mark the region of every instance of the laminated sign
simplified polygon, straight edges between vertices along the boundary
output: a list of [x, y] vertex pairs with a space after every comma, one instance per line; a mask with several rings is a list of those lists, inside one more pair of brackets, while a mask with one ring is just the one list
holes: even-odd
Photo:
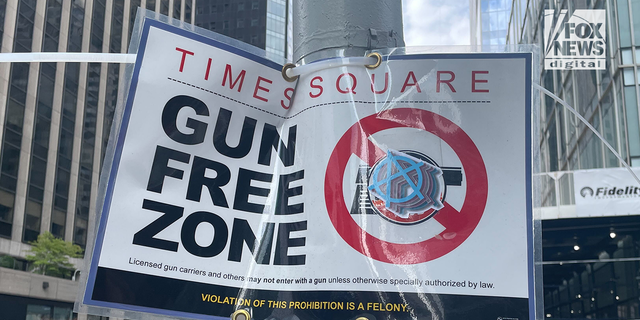
[[532, 261], [530, 129], [531, 57], [529, 53], [388, 55], [379, 67], [339, 66], [304, 74], [292, 84], [283, 79], [280, 65], [223, 43], [148, 19], [144, 24], [138, 54], [118, 136], [83, 304], [197, 319], [227, 319], [235, 310], [246, 309], [253, 319], [500, 319], [528, 319], [532, 310]]

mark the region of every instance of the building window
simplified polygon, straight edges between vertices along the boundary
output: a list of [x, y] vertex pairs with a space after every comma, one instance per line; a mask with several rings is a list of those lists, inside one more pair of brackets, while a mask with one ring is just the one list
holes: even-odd
[[214, 22], [210, 22], [209, 24], [209, 28], [210, 30], [214, 30], [216, 29], [216, 25], [215, 20]]
[[45, 21], [46, 21], [45, 26], [43, 44], [42, 51], [50, 52], [54, 52], [58, 51], [60, 24], [61, 18], [62, 4], [60, 0], [48, 0], [47, 5]]
[[236, 27], [239, 28], [244, 28], [244, 20], [240, 19], [241, 20], [237, 20], [237, 24]]
[[624, 68], [623, 71], [623, 81], [625, 86], [630, 86], [635, 85], [635, 79], [634, 75], [633, 68]]
[[28, 305], [27, 308], [27, 316], [26, 314], [27, 319], [46, 319], [50, 318], [50, 315], [52, 310], [51, 306], [37, 305]]
[[104, 29], [105, 15], [105, 9], [106, 1], [102, 0], [95, 0], [93, 6], [93, 10], [92, 15], [90, 37], [90, 44], [89, 51], [97, 53], [102, 52], [103, 40]]
[[217, 11], [217, 7], [214, 3], [213, 5], [211, 5], [210, 9], [210, 13], [216, 13]]
[[16, 258], [8, 255], [0, 255], [0, 267], [2, 267], [17, 270], [25, 271], [27, 270], [28, 262], [25, 260], [20, 258]]
[[53, 308], [53, 315], [50, 319], [72, 319], [73, 315], [73, 313], [72, 308], [67, 308], [55, 306]]
[[[23, 124], [30, 64], [26, 63], [12, 63], [11, 67], [7, 99], [5, 125], [2, 146], [0, 153], [0, 237], [11, 237], [17, 179], [21, 146]], [[19, 1], [14, 41], [14, 48], [16, 52], [30, 52], [33, 33], [36, 1], [31, 0]]]
[[[632, 65], [634, 64], [633, 59], [632, 49], [628, 48], [624, 49], [620, 49], [621, 55], [622, 64], [627, 65]], [[636, 47], [636, 61], [640, 62], [639, 56], [640, 52], [640, 47]]]
[[93, 172], [93, 158], [95, 146], [96, 127], [98, 106], [98, 96], [101, 74], [101, 63], [90, 63], [88, 66], [88, 77], [85, 99], [85, 112], [83, 122], [82, 137], [79, 164], [79, 175], [77, 183], [77, 189], [74, 224], [73, 235], [73, 243], [85, 248], [89, 215], [91, 188]]
[[19, 1], [18, 10], [18, 15], [16, 25], [14, 40], [14, 52], [30, 52], [32, 44], [34, 23], [36, 0], [27, 0], [25, 1]]
[[68, 202], [69, 186], [71, 166], [72, 151], [76, 112], [80, 63], [75, 62], [73, 63], [67, 63], [65, 67], [65, 75], [64, 90], [62, 100], [62, 114], [60, 127], [54, 189], [54, 197], [50, 229], [51, 233], [56, 237], [63, 238], [66, 220], [66, 214]]
[[225, 20], [222, 25], [223, 30], [225, 30], [229, 29], [229, 21]]
[[256, 45], [258, 42], [258, 35], [252, 35], [251, 38], [251, 44]]
[[[22, 242], [29, 243], [36, 240], [40, 230], [45, 184], [46, 168], [49, 146], [49, 141], [56, 69], [56, 63], [41, 63], [40, 68], [36, 101], [35, 122], [31, 151], [27, 195], [23, 225]], [[44, 32], [43, 46], [42, 50], [52, 52], [58, 51], [59, 35], [62, 5], [58, 0], [48, 0], [45, 18], [46, 22]]]
[[239, 4], [238, 2], [237, 11], [244, 11], [245, 7], [245, 6], [244, 2], [240, 2]]
[[102, 168], [110, 133], [118, 97], [118, 90], [119, 76], [120, 64], [113, 63], [108, 65], [107, 78], [106, 93], [107, 97], [105, 103], [103, 122], [102, 146], [100, 168]]
[[624, 87], [624, 95], [626, 110], [627, 129], [627, 133], [629, 150], [629, 157], [637, 157], [640, 153], [640, 127], [638, 119], [637, 99], [636, 94], [635, 86]]
[[252, 1], [252, 10], [258, 10], [259, 8], [259, 2], [257, 1]]
[[0, 159], [0, 236], [11, 237], [11, 229], [13, 218], [14, 203], [17, 184], [17, 179], [19, 164], [26, 98], [29, 70], [29, 63], [13, 63], [11, 67], [10, 82], [6, 110], [5, 124], [2, 148]]
[[184, 21], [187, 23], [191, 23], [192, 21], [192, 4], [190, 0], [186, 0], [185, 4]]
[[180, 19], [181, 11], [181, 1], [179, 0], [174, 0], [173, 17], [175, 19]]
[[9, 238], [11, 236], [12, 222], [13, 214], [13, 210], [15, 195], [14, 193], [5, 191], [0, 188], [0, 236]]
[[2, 44], [2, 40], [4, 28], [5, 13], [6, 11], [7, 0], [0, 0], [0, 47]]
[[128, 33], [129, 37], [128, 37], [130, 40], [134, 26], [136, 18], [137, 11], [140, 6], [141, 2], [141, 0], [131, 0], [130, 3], [130, 14], [129, 29]]
[[83, 33], [84, 11], [84, 7], [77, 3], [73, 2], [71, 13], [71, 19], [69, 27], [68, 39], [68, 43], [67, 52], [80, 52], [81, 50]]
[[46, 168], [49, 146], [49, 133], [50, 129], [56, 67], [56, 63], [41, 63], [40, 74], [38, 87], [35, 124], [33, 137], [27, 196], [27, 201], [25, 211], [25, 216], [23, 230], [23, 242], [28, 243], [36, 240], [40, 232], [40, 227], [45, 185]]
[[258, 22], [259, 20], [255, 18], [253, 19], [251, 19], [251, 27], [256, 27], [258, 26]]
[[72, 308], [68, 308], [56, 306], [44, 305], [38, 305], [28, 304], [27, 309], [26, 319], [50, 319], [71, 320], [73, 316]]
[[[624, 1], [616, 1], [617, 7], [618, 19], [618, 30], [620, 41], [620, 47], [624, 48], [631, 46], [631, 28], [632, 28], [629, 17], [629, 10], [628, 3]], [[638, 19], [637, 18], [634, 13], [634, 20]]]
[[160, 13], [164, 15], [168, 15], [169, 9], [169, 0], [161, 0], [160, 7]]
[[[114, 0], [113, 2], [111, 31], [109, 49], [111, 53], [120, 53], [122, 44], [122, 26], [124, 11], [124, 0]], [[148, 2], [152, 0], [148, 0], [147, 4]], [[154, 6], [155, 9], [155, 3]]]

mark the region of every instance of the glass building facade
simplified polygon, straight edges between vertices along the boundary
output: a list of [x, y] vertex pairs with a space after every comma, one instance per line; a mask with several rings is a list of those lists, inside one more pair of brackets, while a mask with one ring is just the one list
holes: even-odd
[[[99, 171], [107, 141], [117, 97], [118, 82], [125, 65], [99, 63], [14, 63], [2, 65], [0, 77], [6, 79], [0, 87], [3, 99], [0, 103], [2, 117], [0, 169], [0, 241], [32, 242], [42, 232], [48, 231], [56, 236], [83, 246], [87, 243], [86, 235], [90, 209], [95, 205], [95, 195]], [[2, 52], [100, 52], [125, 53], [137, 10], [140, 5], [156, 8], [160, 3], [151, 4], [121, 0], [67, 1], [61, 0], [16, 0], [3, 2], [2, 17], [15, 16], [15, 24], [11, 26], [12, 33], [4, 32]], [[193, 19], [193, 0], [187, 1], [173, 0], [172, 15], [189, 23]], [[37, 12], [36, 8], [42, 8], [43, 12]]]
[[282, 64], [292, 59], [292, 42], [291, 15], [292, 7], [291, 0], [249, 0], [241, 1], [219, 0], [197, 0], [195, 20], [197, 26], [213, 31], [258, 47], [265, 50], [267, 58]]
[[490, 46], [505, 45], [507, 32], [508, 19], [511, 9], [511, 0], [479, 0], [480, 4], [481, 42], [482, 48], [486, 51], [490, 50]]
[[[632, 319], [640, 317], [640, 223], [639, 212], [615, 213], [623, 216], [583, 215], [575, 205], [574, 172], [578, 170], [616, 168], [623, 165], [597, 136], [574, 115], [550, 97], [541, 94], [540, 131], [536, 133], [540, 140], [541, 172], [539, 176], [542, 189], [542, 230], [544, 301], [544, 317], [552, 319], [570, 318], [595, 319]], [[640, 166], [640, 138], [638, 104], [638, 65], [640, 56], [636, 56], [636, 46], [640, 47], [640, 0], [513, 0], [508, 21], [507, 44], [536, 44], [543, 49], [544, 9], [554, 9], [556, 17], [563, 8], [570, 13], [577, 9], [604, 9], [606, 13], [606, 68], [602, 70], [544, 70], [544, 55], [540, 56], [540, 84], [553, 92], [579, 112], [629, 164], [635, 167]], [[556, 213], [545, 216], [545, 212]]]
[[[83, 247], [87, 244], [87, 228], [94, 223], [98, 181], [116, 105], [120, 80], [124, 74], [125, 65], [114, 63], [87, 63], [71, 62], [21, 63], [0, 63], [0, 263], [0, 282], [14, 280], [15, 276], [8, 272], [22, 272], [21, 277], [33, 277], [24, 259], [25, 252], [40, 233], [50, 232], [55, 236]], [[138, 7], [160, 12], [190, 24], [195, 18], [195, 0], [0, 0], [0, 36], [1, 52], [95, 52], [126, 53]], [[11, 288], [0, 286], [0, 319], [71, 319], [74, 296], [50, 296], [35, 293], [28, 283]], [[62, 279], [50, 281], [68, 281], [64, 286], [70, 290], [77, 290], [78, 283]]]
[[[626, 161], [634, 166], [640, 166], [640, 132], [638, 128], [637, 69], [635, 65], [635, 42], [630, 36], [632, 25], [629, 20], [635, 7], [640, 18], [640, 2], [633, 1], [531, 1], [527, 7], [525, 2], [516, 0], [509, 27], [508, 44], [533, 43], [543, 47], [542, 36], [544, 25], [543, 13], [545, 9], [605, 9], [607, 14], [607, 65], [605, 70], [541, 70], [540, 78], [543, 86], [556, 94], [578, 110], [606, 139]], [[541, 138], [542, 171], [566, 171], [599, 168], [618, 167], [622, 165], [617, 159], [589, 129], [566, 109], [548, 97], [543, 97], [541, 112], [543, 130]], [[571, 203], [570, 197], [555, 199], [551, 196], [545, 198], [545, 203], [552, 204], [558, 201], [567, 204]], [[565, 190], [562, 195], [573, 193]]]

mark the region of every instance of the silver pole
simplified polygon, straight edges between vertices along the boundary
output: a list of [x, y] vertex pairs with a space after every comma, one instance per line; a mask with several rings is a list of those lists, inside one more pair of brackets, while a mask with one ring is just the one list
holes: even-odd
[[297, 62], [309, 62], [340, 55], [347, 56], [362, 56], [366, 50], [404, 46], [402, 23], [402, 0], [294, 0], [293, 5], [293, 60]]

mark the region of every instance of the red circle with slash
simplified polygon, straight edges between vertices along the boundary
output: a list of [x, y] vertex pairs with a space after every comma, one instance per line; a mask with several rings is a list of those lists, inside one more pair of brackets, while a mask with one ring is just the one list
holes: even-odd
[[[452, 251], [464, 242], [476, 228], [483, 214], [487, 202], [488, 184], [486, 169], [481, 154], [472, 140], [459, 126], [442, 116], [426, 110], [406, 108], [399, 108], [381, 112], [361, 119], [347, 130], [335, 146], [328, 163], [325, 178], [325, 201], [331, 223], [344, 241], [357, 251], [366, 256], [382, 262], [405, 265], [427, 262], [441, 257]], [[343, 178], [347, 164], [352, 154], [372, 166], [385, 155], [385, 151], [376, 146], [368, 137], [378, 132], [394, 128], [414, 128], [434, 134], [451, 147], [460, 160], [466, 180], [466, 188], [465, 199], [459, 212], [445, 201], [444, 206], [433, 218], [445, 227], [444, 231], [434, 237], [420, 242], [404, 244], [390, 242], [377, 238], [361, 228], [351, 216], [343, 195]]]

